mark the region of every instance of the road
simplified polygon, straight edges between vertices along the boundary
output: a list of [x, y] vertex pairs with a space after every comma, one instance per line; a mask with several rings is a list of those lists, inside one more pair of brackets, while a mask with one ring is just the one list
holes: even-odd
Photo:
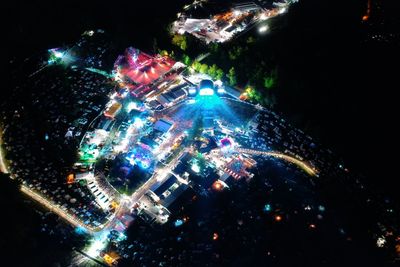
[[165, 180], [166, 179], [168, 175], [167, 174], [171, 172], [174, 167], [179, 159], [183, 154], [183, 153], [187, 152], [187, 149], [185, 149], [180, 153], [166, 166], [161, 168], [157, 168], [154, 173], [152, 177], [137, 190], [132, 194], [131, 198], [131, 202], [133, 205], [157, 182], [161, 182]]
[[68, 222], [72, 225], [78, 227], [78, 226], [82, 227], [88, 231], [90, 233], [92, 233], [96, 231], [96, 229], [89, 226], [85, 225], [79, 220], [70, 215], [69, 213], [63, 210], [57, 205], [49, 201], [38, 193], [32, 190], [28, 187], [24, 185], [22, 185], [20, 190], [31, 198], [38, 202], [48, 209], [56, 214]]
[[299, 167], [303, 170], [308, 174], [312, 176], [318, 176], [318, 170], [317, 170], [305, 161], [302, 161], [296, 158], [279, 152], [273, 151], [267, 151], [251, 149], [243, 148], [236, 148], [236, 151], [241, 153], [257, 155], [264, 155], [273, 157], [285, 160], [286, 161], [294, 164]]

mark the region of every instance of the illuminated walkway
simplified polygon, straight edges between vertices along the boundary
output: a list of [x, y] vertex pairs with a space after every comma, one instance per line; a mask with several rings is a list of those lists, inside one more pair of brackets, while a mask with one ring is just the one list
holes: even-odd
[[96, 229], [89, 226], [85, 225], [79, 220], [75, 218], [62, 209], [56, 205], [55, 205], [49, 201], [39, 194], [30, 189], [26, 186], [22, 185], [20, 190], [31, 198], [38, 202], [45, 207], [59, 216], [64, 219], [71, 224], [76, 227], [81, 227], [85, 229], [89, 232], [92, 233], [100, 230], [101, 229]]
[[2, 148], [2, 134], [3, 130], [4, 129], [0, 128], [0, 172], [7, 173], [9, 173], [7, 166], [6, 166], [4, 157], [5, 155]]
[[258, 150], [243, 148], [236, 148], [236, 151], [242, 153], [256, 155], [264, 155], [273, 157], [285, 160], [286, 161], [294, 164], [303, 170], [308, 174], [312, 176], [318, 176], [318, 171], [313, 167], [307, 163], [296, 158], [279, 152], [269, 151]]
[[[77, 227], [81, 227], [87, 230], [91, 234], [98, 231], [102, 230], [109, 222], [98, 227], [94, 228], [84, 224], [82, 221], [74, 217], [66, 211], [62, 210], [59, 206], [49, 201], [43, 196], [22, 184], [20, 190], [25, 194], [59, 216], [65, 220], [72, 225]], [[0, 171], [4, 173], [9, 173], [8, 169], [5, 162], [4, 155], [1, 144], [2, 146], [1, 131], [0, 133]], [[14, 176], [11, 173], [10, 177], [14, 180]]]
[[115, 219], [118, 214], [122, 213], [126, 203], [122, 201], [114, 213], [115, 215], [113, 219], [108, 221], [103, 224], [96, 227], [92, 227], [85, 224], [79, 219], [75, 217], [68, 212], [60, 208], [59, 205], [56, 205], [48, 200], [43, 196], [24, 185], [22, 185], [20, 190], [31, 198], [38, 202], [42, 205], [62, 218], [72, 225], [76, 227], [81, 227], [87, 230], [88, 234], [93, 234], [100, 231], [114, 226]]

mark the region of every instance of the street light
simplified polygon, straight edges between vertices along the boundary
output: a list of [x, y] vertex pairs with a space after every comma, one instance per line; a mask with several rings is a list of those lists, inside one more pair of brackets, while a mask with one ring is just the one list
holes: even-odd
[[264, 25], [262, 26], [258, 29], [259, 33], [263, 33], [267, 32], [269, 28], [268, 25]]

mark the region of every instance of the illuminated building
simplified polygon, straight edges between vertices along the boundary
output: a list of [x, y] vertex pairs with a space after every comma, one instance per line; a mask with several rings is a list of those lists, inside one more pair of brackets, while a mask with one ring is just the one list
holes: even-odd
[[112, 104], [112, 105], [108, 107], [104, 114], [104, 115], [108, 117], [113, 118], [117, 115], [120, 110], [121, 110], [122, 106], [119, 102], [115, 102], [113, 103]]
[[214, 85], [213, 81], [209, 80], [202, 80], [199, 85], [199, 95], [202, 96], [209, 96], [214, 95]]
[[173, 123], [164, 119], [159, 119], [154, 125], [154, 130], [156, 130], [162, 132], [164, 134], [166, 133], [172, 128], [173, 124]]
[[150, 85], [157, 81], [161, 77], [167, 75], [173, 68], [176, 62], [166, 55], [156, 55], [152, 56], [132, 47], [126, 49], [124, 54], [119, 56], [114, 64], [114, 70], [113, 72], [117, 74], [115, 78], [127, 87], [135, 97], [142, 97], [152, 91], [153, 89]]

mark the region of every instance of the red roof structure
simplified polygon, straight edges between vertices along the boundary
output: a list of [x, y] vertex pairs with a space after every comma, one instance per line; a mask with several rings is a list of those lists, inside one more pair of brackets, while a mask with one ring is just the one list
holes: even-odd
[[159, 56], [161, 55], [152, 56], [133, 48], [127, 48], [124, 55], [119, 57], [118, 58], [115, 64], [115, 68], [116, 67], [123, 78], [124, 81], [128, 83], [132, 83], [140, 85], [148, 85], [152, 83], [165, 74], [170, 71], [172, 67], [176, 62], [167, 56]]

